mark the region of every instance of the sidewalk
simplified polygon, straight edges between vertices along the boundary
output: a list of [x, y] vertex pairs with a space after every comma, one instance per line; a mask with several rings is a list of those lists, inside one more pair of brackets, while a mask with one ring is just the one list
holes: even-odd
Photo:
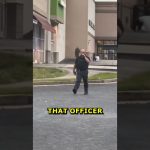
[[[33, 67], [47, 67], [62, 68], [73, 68], [74, 64], [34, 64]], [[117, 66], [103, 66], [93, 65], [89, 65], [89, 70], [98, 70], [113, 71], [117, 71]]]
[[[38, 81], [39, 80], [43, 80], [54, 79], [52, 80], [61, 79], [75, 79], [76, 77], [73, 73], [73, 69], [71, 68], [65, 67], [67, 68], [61, 67], [57, 67], [59, 68], [67, 71], [69, 73], [67, 75], [59, 77], [54, 78], [50, 78], [38, 79], [33, 79]], [[88, 71], [89, 73], [88, 72], [89, 76], [92, 76], [96, 74], [100, 73], [113, 72], [111, 71], [107, 71], [93, 70], [94, 69]]]
[[[68, 74], [64, 76], [53, 78], [49, 78], [37, 79], [33, 79], [33, 84], [36, 85], [51, 84], [74, 84], [76, 76], [73, 73], [73, 65], [69, 65], [63, 66], [65, 65], [61, 66], [63, 65], [47, 65], [45, 66], [44, 64], [44, 67], [53, 67], [65, 70], [69, 73]], [[102, 70], [97, 67], [99, 69], [93, 69], [93, 66], [91, 67], [92, 69], [89, 69], [88, 73], [89, 71], [88, 76], [90, 77], [97, 74], [102, 73], [114, 73], [114, 69], [113, 71], [111, 70]], [[118, 80], [115, 78], [111, 78], [113, 79], [107, 79], [93, 80], [89, 79], [89, 83], [102, 83], [115, 82]], [[38, 65], [38, 67], [42, 67], [41, 66], [43, 67], [43, 65]]]

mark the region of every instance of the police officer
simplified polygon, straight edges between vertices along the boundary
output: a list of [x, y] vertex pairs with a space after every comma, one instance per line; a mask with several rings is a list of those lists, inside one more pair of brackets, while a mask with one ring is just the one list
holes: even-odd
[[73, 73], [76, 74], [76, 80], [75, 85], [73, 89], [73, 93], [76, 94], [81, 82], [81, 79], [83, 79], [84, 85], [84, 95], [87, 95], [88, 93], [88, 66], [90, 62], [90, 58], [86, 55], [86, 53], [84, 49], [81, 49], [80, 52], [79, 57], [76, 58], [75, 63], [73, 70]]

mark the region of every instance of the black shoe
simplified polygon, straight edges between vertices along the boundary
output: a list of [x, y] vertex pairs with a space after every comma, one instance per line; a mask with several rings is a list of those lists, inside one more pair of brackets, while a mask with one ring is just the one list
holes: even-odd
[[88, 92], [84, 92], [84, 95], [88, 95]]
[[74, 89], [72, 90], [75, 95], [77, 92], [77, 91], [78, 90]]

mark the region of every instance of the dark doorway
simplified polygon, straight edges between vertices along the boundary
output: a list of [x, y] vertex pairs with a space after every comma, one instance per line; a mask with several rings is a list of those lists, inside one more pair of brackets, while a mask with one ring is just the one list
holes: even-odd
[[7, 3], [6, 6], [6, 25], [7, 23], [6, 32], [7, 38], [13, 39], [20, 38], [23, 36], [23, 4], [13, 3]]
[[6, 14], [7, 18], [6, 16], [7, 28], [7, 38], [15, 38], [16, 36], [16, 18], [17, 6], [16, 8], [17, 4], [13, 3], [7, 3], [6, 6]]

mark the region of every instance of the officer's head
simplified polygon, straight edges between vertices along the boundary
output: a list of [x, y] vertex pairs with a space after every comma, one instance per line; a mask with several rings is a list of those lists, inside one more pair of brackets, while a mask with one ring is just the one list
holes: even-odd
[[80, 51], [80, 55], [84, 55], [83, 54], [87, 56], [88, 56], [88, 51], [84, 49], [81, 49]]
[[80, 52], [81, 55], [86, 53], [85, 49], [81, 49]]

